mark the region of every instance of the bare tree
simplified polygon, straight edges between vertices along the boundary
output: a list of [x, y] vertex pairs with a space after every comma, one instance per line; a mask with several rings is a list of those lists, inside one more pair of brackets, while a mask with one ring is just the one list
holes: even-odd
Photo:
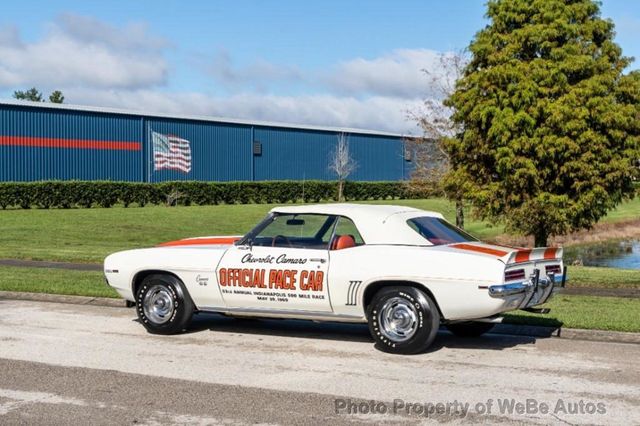
[[440, 182], [449, 169], [449, 159], [443, 145], [447, 138], [455, 137], [461, 131], [450, 118], [453, 111], [443, 103], [454, 91], [456, 82], [460, 77], [468, 61], [468, 57], [465, 51], [441, 53], [435, 70], [423, 70], [428, 79], [429, 86], [432, 92], [430, 97], [425, 100], [420, 110], [409, 112], [410, 117], [416, 121], [423, 131], [423, 136], [412, 140], [410, 145], [414, 152], [414, 167], [411, 178], [411, 185], [414, 189], [419, 190], [438, 188], [444, 191], [447, 197], [455, 202], [456, 208], [456, 225], [464, 228], [464, 206], [462, 198], [455, 189], [449, 188], [445, 189], [441, 187]]
[[336, 174], [338, 178], [338, 201], [340, 202], [344, 201], [344, 183], [347, 177], [357, 168], [357, 164], [350, 154], [348, 137], [343, 132], [337, 136], [337, 144], [335, 149], [331, 154], [329, 160], [329, 170]]

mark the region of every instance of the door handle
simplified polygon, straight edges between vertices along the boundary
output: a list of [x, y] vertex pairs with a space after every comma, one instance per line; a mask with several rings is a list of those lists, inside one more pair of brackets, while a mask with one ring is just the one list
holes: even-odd
[[323, 258], [310, 258], [309, 260], [313, 262], [318, 262], [323, 264], [327, 262], [327, 260]]

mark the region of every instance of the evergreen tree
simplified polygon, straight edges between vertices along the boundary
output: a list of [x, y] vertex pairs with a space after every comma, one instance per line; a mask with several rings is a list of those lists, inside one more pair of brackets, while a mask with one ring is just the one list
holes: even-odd
[[13, 98], [21, 100], [26, 100], [36, 102], [42, 102], [44, 101], [42, 93], [38, 91], [36, 87], [32, 87], [32, 88], [25, 91], [14, 91]]
[[49, 97], [49, 101], [52, 103], [56, 103], [61, 104], [64, 102], [64, 96], [62, 92], [58, 90], [54, 90]]
[[469, 47], [471, 59], [453, 93], [445, 103], [454, 109], [453, 120], [464, 130], [444, 143], [453, 166], [445, 180], [447, 185], [464, 193], [482, 218], [505, 222], [508, 230], [534, 236], [536, 246], [546, 246], [548, 237], [590, 227], [618, 204], [634, 195], [633, 180], [638, 178], [637, 162], [640, 157], [640, 76], [635, 72], [623, 74], [632, 59], [623, 56], [620, 48], [614, 41], [614, 24], [600, 17], [599, 3], [591, 0], [489, 0], [487, 16], [490, 24], [476, 34]]
[[[26, 100], [36, 102], [45, 102], [43, 95], [37, 88], [33, 87], [25, 91], [14, 91], [13, 98], [21, 100]], [[63, 103], [65, 98], [62, 92], [58, 90], [54, 90], [50, 95], [48, 100], [52, 103]]]

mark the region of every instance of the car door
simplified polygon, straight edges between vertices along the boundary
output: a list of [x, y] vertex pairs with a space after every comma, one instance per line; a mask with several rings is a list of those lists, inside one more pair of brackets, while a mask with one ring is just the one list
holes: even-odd
[[352, 220], [340, 215], [335, 226], [330, 249], [330, 268], [328, 277], [333, 310], [336, 315], [359, 316], [363, 314], [362, 298], [364, 289], [364, 284], [371, 273], [371, 269], [375, 267], [371, 259], [366, 253], [368, 249], [358, 229]]
[[230, 308], [287, 311], [332, 312], [327, 282], [328, 262], [328, 248], [334, 224], [336, 220], [335, 216], [308, 214], [274, 214], [266, 221], [249, 235], [241, 243], [230, 248], [222, 258], [216, 271], [220, 290], [226, 306]]

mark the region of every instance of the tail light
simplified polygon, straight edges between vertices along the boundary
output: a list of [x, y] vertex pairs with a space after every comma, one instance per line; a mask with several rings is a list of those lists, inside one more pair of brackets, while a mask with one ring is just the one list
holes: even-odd
[[510, 270], [505, 272], [505, 281], [508, 281], [521, 280], [525, 278], [525, 270], [523, 269], [518, 269], [516, 270]]
[[555, 264], [557, 265], [547, 265], [545, 266], [545, 270], [547, 275], [553, 273], [558, 274], [561, 272], [561, 268], [559, 264]]

